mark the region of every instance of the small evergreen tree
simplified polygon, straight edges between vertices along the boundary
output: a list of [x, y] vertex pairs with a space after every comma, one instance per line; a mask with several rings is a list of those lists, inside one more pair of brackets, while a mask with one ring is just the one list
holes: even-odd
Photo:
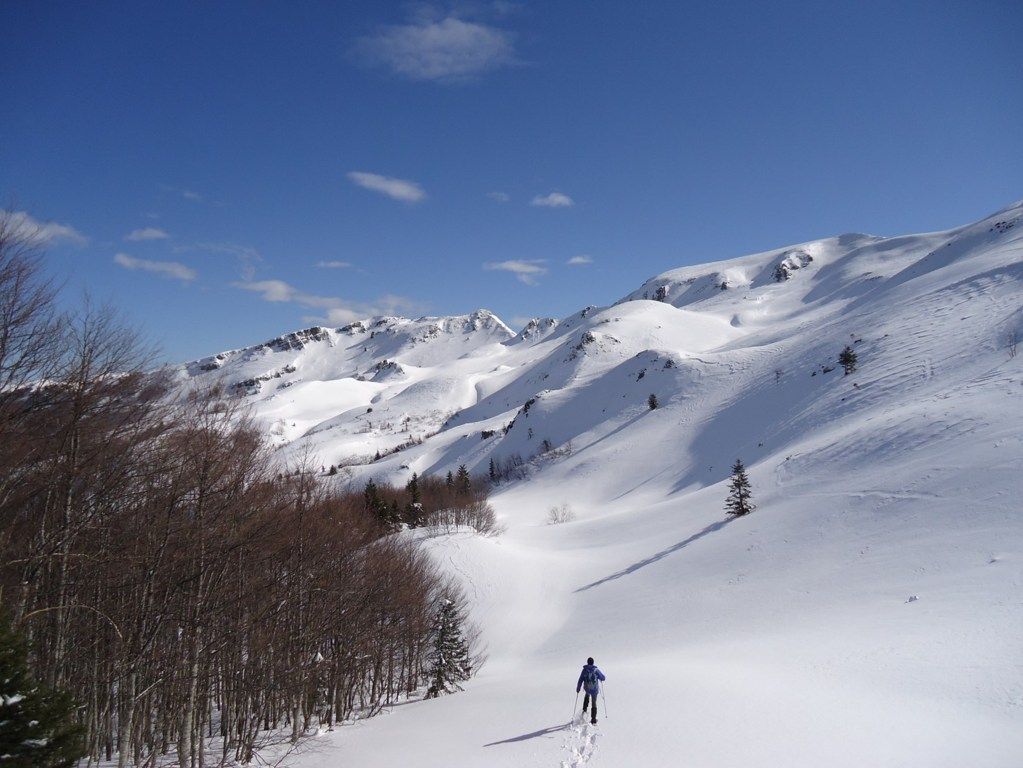
[[446, 485], [448, 489], [453, 490], [455, 486], [455, 480], [452, 472], [449, 470], [446, 476]]
[[751, 486], [742, 460], [738, 458], [732, 468], [729, 495], [726, 501], [726, 511], [730, 514], [738, 516], [746, 515], [755, 510], [756, 506], [752, 503]]
[[840, 354], [838, 360], [843, 367], [845, 375], [848, 375], [856, 370], [857, 362], [858, 358], [856, 353], [851, 346], [847, 345]]
[[452, 693], [463, 688], [458, 684], [471, 676], [471, 666], [468, 643], [464, 636], [463, 620], [457, 604], [452, 600], [443, 598], [434, 619], [432, 645], [427, 660], [428, 665], [427, 679], [430, 684], [425, 698], [435, 698], [444, 693]]
[[492, 482], [497, 481], [497, 474], [494, 457], [491, 457], [489, 463], [489, 477]]
[[375, 514], [378, 513], [381, 502], [378, 489], [373, 479], [369, 479], [364, 489], [364, 499], [367, 510]]
[[332, 476], [337, 475], [338, 471], [337, 467], [335, 465], [331, 465], [330, 469], [328, 473], [328, 474]]
[[409, 502], [411, 504], [416, 504], [422, 502], [417, 473], [414, 472], [406, 487], [410, 497]]
[[371, 478], [365, 486], [364, 495], [366, 510], [378, 520], [382, 526], [389, 530], [393, 529], [400, 521], [400, 514], [397, 509], [396, 502], [391, 506], [380, 496], [378, 487]]
[[655, 394], [651, 393], [648, 398], [648, 405], [650, 410], [654, 410], [654, 409], [658, 408], [659, 404], [658, 400]]
[[467, 495], [471, 493], [472, 487], [471, 478], [466, 466], [464, 464], [459, 466], [456, 477], [455, 482], [456, 491], [461, 495]]
[[409, 481], [406, 487], [409, 494], [409, 500], [405, 514], [405, 519], [411, 529], [417, 527], [423, 523], [423, 506], [421, 500], [421, 492], [419, 486], [417, 473], [413, 473], [412, 477]]
[[68, 695], [60, 691], [50, 691], [36, 684], [29, 674], [23, 640], [0, 619], [0, 764], [8, 768], [69, 768], [87, 753], [83, 746], [82, 730], [74, 721], [75, 708]]

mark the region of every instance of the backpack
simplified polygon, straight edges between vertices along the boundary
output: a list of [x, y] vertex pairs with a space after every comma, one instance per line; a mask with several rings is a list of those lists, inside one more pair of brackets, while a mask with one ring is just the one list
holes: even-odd
[[598, 678], [595, 666], [588, 666], [583, 673], [583, 677], [584, 687], [589, 691], [596, 690], [598, 683]]

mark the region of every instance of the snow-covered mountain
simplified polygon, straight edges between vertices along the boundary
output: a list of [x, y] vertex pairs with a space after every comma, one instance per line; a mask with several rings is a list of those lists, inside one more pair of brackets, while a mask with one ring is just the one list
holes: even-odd
[[[974, 224], [942, 232], [886, 238], [849, 234], [660, 274], [609, 307], [588, 307], [562, 320], [534, 319], [517, 335], [485, 309], [455, 318], [380, 318], [337, 329], [314, 328], [186, 365], [179, 372], [185, 387], [221, 380], [243, 398], [292, 460], [308, 452], [322, 466], [359, 461], [354, 477], [395, 480], [458, 467], [513, 469], [493, 498], [508, 532], [493, 540], [460, 534], [427, 540], [442, 561], [465, 581], [490, 647], [490, 662], [466, 693], [409, 707], [319, 740], [302, 765], [529, 766], [1015, 766], [1023, 764], [1023, 403], [1023, 356], [1015, 353], [1023, 332], [1023, 201]], [[610, 718], [597, 726], [563, 728], [579, 667], [592, 654], [608, 675]], [[735, 521], [724, 516], [725, 481], [737, 456], [749, 465], [758, 511]], [[576, 522], [546, 526], [549, 506], [570, 503]], [[857, 369], [846, 376], [837, 356], [847, 346], [857, 354]]]

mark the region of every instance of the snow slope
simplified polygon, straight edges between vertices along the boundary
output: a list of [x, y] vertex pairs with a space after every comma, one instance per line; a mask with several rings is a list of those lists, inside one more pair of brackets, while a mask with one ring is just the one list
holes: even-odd
[[[419, 438], [423, 443], [353, 469], [355, 481], [446, 471], [464, 463], [478, 471], [519, 454], [523, 479], [503, 483], [493, 498], [508, 531], [490, 540], [466, 533], [425, 539], [438, 560], [464, 581], [489, 646], [490, 660], [462, 695], [410, 704], [310, 741], [296, 761], [307, 768], [343, 766], [914, 766], [1023, 766], [1023, 526], [1018, 499], [1023, 479], [1023, 355], [1011, 355], [1009, 338], [1023, 336], [1023, 202], [974, 224], [943, 232], [893, 238], [847, 235], [661, 274], [609, 308], [592, 307], [559, 321], [537, 320], [516, 336], [485, 310], [461, 318], [367, 321], [358, 328], [312, 330], [290, 341], [232, 352], [181, 368], [188, 386], [220, 378], [245, 396], [289, 458], [308, 450], [325, 466]], [[587, 654], [609, 675], [599, 726], [568, 724], [576, 675]], [[739, 456], [748, 464], [758, 510], [747, 518], [727, 519], [722, 508], [730, 465]], [[859, 369], [845, 377], [835, 358], [847, 343], [858, 353]], [[546, 526], [548, 507], [571, 503], [576, 521]]]

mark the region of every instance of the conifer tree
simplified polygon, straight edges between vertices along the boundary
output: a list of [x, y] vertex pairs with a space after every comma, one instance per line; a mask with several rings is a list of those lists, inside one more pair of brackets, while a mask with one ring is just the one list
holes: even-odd
[[648, 405], [650, 410], [654, 410], [654, 409], [658, 408], [659, 404], [658, 400], [655, 394], [651, 393], [648, 398]]
[[410, 497], [409, 502], [412, 505], [421, 503], [421, 493], [419, 488], [418, 477], [417, 473], [414, 472], [406, 487]]
[[364, 497], [367, 510], [373, 512], [374, 514], [378, 513], [380, 505], [380, 499], [378, 489], [373, 479], [369, 479], [366, 484], [364, 491]]
[[462, 495], [467, 495], [471, 493], [472, 487], [471, 478], [466, 466], [464, 464], [459, 466], [455, 482], [457, 492]]
[[489, 477], [492, 482], [496, 481], [497, 477], [495, 462], [493, 457], [491, 457], [489, 463]]
[[843, 367], [845, 375], [848, 375], [856, 370], [857, 362], [858, 358], [856, 353], [851, 346], [847, 345], [840, 354], [838, 360]]
[[454, 490], [455, 482], [453, 474], [449, 469], [446, 476], [446, 485], [449, 489]]
[[4, 623], [0, 623], [0, 763], [7, 768], [69, 768], [85, 755], [81, 729], [74, 721], [75, 708], [68, 696], [61, 691], [50, 691], [37, 684], [31, 677], [28, 670], [24, 645], [20, 637]]
[[380, 496], [378, 487], [371, 478], [367, 483], [364, 490], [364, 498], [367, 511], [378, 519], [385, 528], [391, 529], [400, 522], [400, 514], [397, 510], [395, 501], [393, 508]]
[[462, 689], [459, 683], [469, 679], [471, 672], [468, 643], [464, 635], [463, 620], [457, 604], [452, 600], [443, 598], [434, 619], [432, 647], [427, 660], [428, 664], [427, 679], [430, 684], [425, 698], [435, 698], [444, 693], [451, 693]]
[[422, 500], [417, 473], [413, 473], [412, 477], [407, 484], [406, 489], [409, 494], [409, 500], [406, 510], [405, 519], [411, 529], [422, 525], [424, 521]]
[[732, 468], [732, 474], [729, 486], [729, 495], [726, 501], [726, 511], [730, 514], [738, 516], [746, 515], [755, 510], [755, 506], [752, 502], [751, 491], [751, 485], [741, 459], [737, 459]]

